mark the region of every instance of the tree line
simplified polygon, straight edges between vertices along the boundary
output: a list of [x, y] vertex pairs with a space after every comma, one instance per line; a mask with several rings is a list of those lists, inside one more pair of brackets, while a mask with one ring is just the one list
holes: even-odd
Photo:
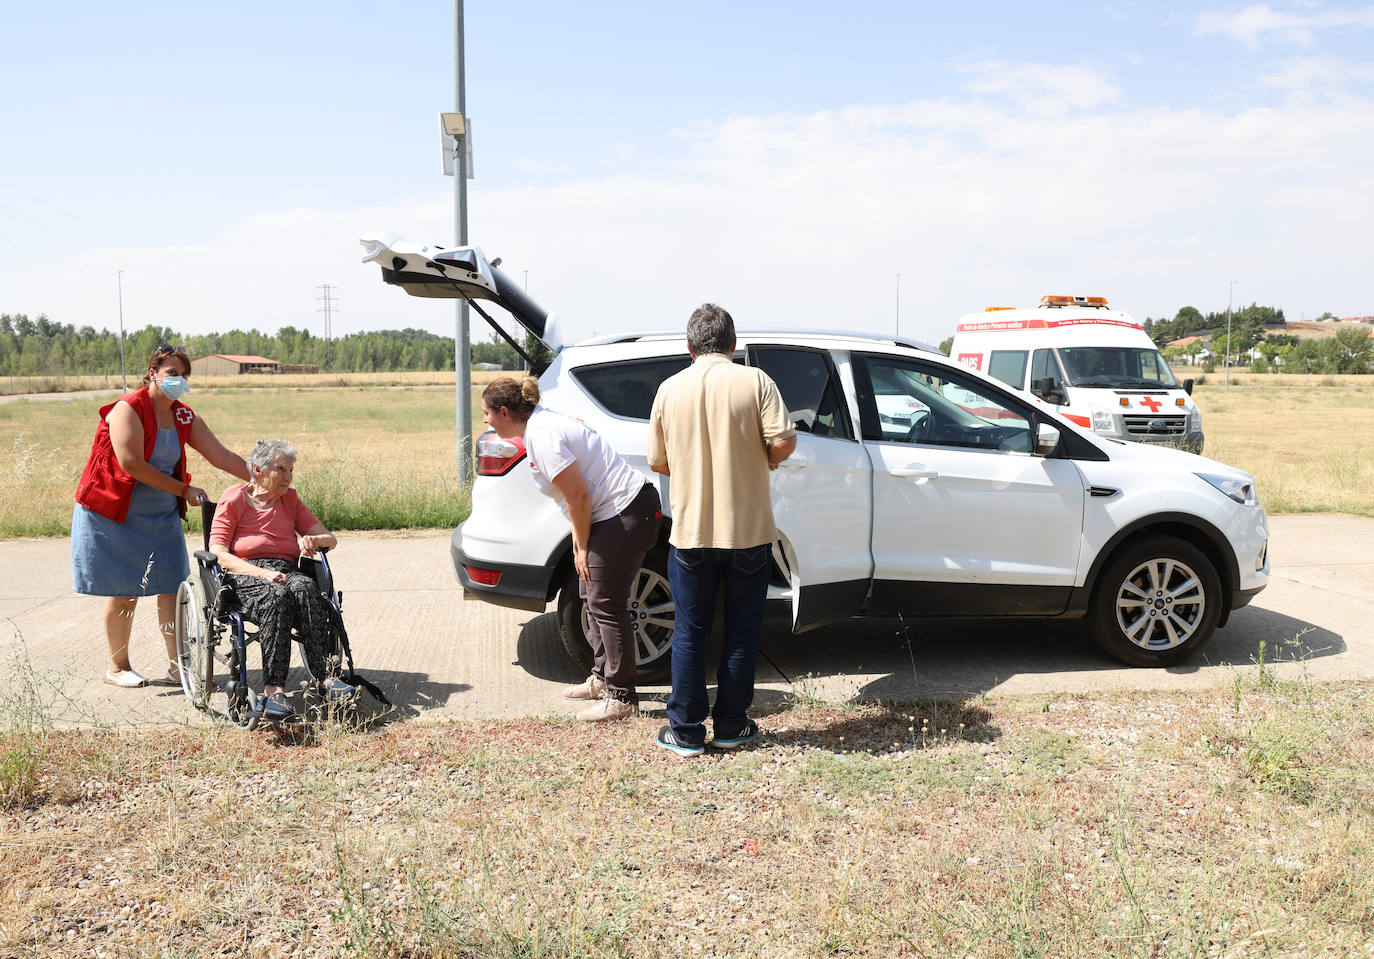
[[[128, 374], [142, 374], [143, 365], [158, 346], [165, 343], [184, 347], [192, 358], [209, 354], [258, 355], [286, 365], [316, 366], [320, 371], [345, 372], [441, 371], [455, 368], [454, 338], [414, 329], [354, 333], [328, 340], [288, 325], [271, 335], [252, 330], [187, 336], [167, 327], [149, 326], [125, 334], [124, 355]], [[0, 314], [0, 375], [39, 376], [120, 375], [119, 333], [59, 323], [42, 314], [33, 319], [23, 314]], [[471, 345], [472, 363], [496, 363], [504, 369], [516, 369], [519, 363], [513, 349], [493, 333], [490, 341]]]
[[[1272, 329], [1287, 324], [1282, 309], [1253, 304], [1234, 311], [1203, 314], [1191, 305], [1181, 308], [1172, 320], [1147, 318], [1141, 325], [1169, 361], [1177, 362], [1186, 358], [1193, 363], [1205, 349], [1200, 339], [1181, 347], [1169, 347], [1170, 342], [1191, 336], [1211, 337], [1211, 355], [1203, 363], [1204, 370], [1210, 371], [1228, 359], [1233, 367], [1242, 366], [1255, 373], [1268, 373], [1280, 367], [1289, 372], [1305, 372], [1327, 374], [1368, 373], [1374, 357], [1374, 338], [1369, 327], [1344, 327], [1330, 337], [1304, 338]], [[1335, 319], [1329, 312], [1317, 320]]]

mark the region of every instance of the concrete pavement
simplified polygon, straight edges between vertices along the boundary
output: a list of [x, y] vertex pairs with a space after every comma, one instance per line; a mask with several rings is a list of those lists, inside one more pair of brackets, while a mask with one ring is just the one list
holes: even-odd
[[[1374, 678], [1374, 519], [1325, 514], [1271, 517], [1273, 574], [1268, 587], [1251, 606], [1237, 612], [1196, 660], [1166, 671], [1123, 667], [1094, 650], [1075, 623], [899, 623], [893, 620], [857, 621], [794, 636], [777, 623], [766, 632], [759, 672], [759, 706], [766, 708], [797, 690], [823, 700], [939, 698], [1113, 689], [1183, 689], [1229, 685], [1238, 669], [1252, 669], [1262, 644], [1279, 674], [1324, 679]], [[552, 613], [531, 614], [464, 600], [449, 568], [447, 534], [343, 533], [334, 562], [358, 669], [387, 691], [403, 717], [472, 718], [572, 714], [574, 705], [560, 698], [560, 687], [584, 678], [561, 649]], [[72, 594], [67, 540], [15, 540], [0, 543], [0, 721], [8, 721], [21, 686], [60, 724], [128, 724], [202, 722], [176, 689], [118, 690], [101, 682], [107, 656], [101, 625], [102, 600]], [[153, 601], [144, 601], [136, 611], [132, 654], [135, 666], [150, 677], [164, 673]], [[645, 710], [660, 708], [666, 687], [644, 688]]]

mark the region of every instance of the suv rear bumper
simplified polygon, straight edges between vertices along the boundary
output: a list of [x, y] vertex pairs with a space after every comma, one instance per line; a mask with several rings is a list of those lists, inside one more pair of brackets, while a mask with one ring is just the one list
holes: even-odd
[[[500, 606], [536, 612], [544, 612], [551, 595], [556, 569], [549, 566], [531, 566], [475, 560], [465, 555], [460, 546], [461, 527], [452, 534], [450, 546], [450, 559], [456, 577], [464, 589], [465, 598], [475, 598]], [[495, 585], [487, 585], [473, 581], [468, 571], [467, 566], [498, 573], [499, 577]]]

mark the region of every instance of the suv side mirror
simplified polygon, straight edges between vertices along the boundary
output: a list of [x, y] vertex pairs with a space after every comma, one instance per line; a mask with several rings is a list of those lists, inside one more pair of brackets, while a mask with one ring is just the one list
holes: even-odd
[[1195, 382], [1193, 378], [1186, 378], [1183, 383], [1183, 389], [1188, 395], [1192, 394]]
[[1040, 423], [1037, 428], [1037, 434], [1035, 450], [1036, 455], [1047, 457], [1053, 454], [1059, 444], [1061, 434], [1058, 428], [1048, 423]]
[[1034, 383], [1034, 392], [1048, 402], [1058, 405], [1063, 405], [1066, 399], [1062, 391], [1057, 388], [1053, 377], [1044, 377]]

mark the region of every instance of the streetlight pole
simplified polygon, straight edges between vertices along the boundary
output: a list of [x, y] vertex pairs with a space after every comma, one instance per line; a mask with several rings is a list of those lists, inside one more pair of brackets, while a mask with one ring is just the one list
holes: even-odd
[[895, 321], [895, 332], [900, 336], [900, 280], [902, 275], [899, 271], [896, 275], [896, 298]]
[[[459, 484], [471, 486], [473, 478], [473, 453], [471, 395], [471, 361], [468, 301], [461, 297], [456, 304], [455, 367], [455, 388], [457, 396], [457, 466]], [[467, 176], [466, 144], [461, 141], [467, 137], [466, 125], [463, 135], [455, 144], [454, 169], [455, 225], [458, 247], [468, 244], [466, 180]], [[454, 0], [455, 36], [455, 86], [456, 110], [465, 120], [464, 15], [463, 0]]]
[[1229, 388], [1229, 359], [1232, 348], [1231, 333], [1231, 325], [1233, 294], [1234, 288], [1237, 281], [1232, 280], [1229, 287], [1228, 294], [1227, 326], [1226, 343], [1226, 353], [1224, 361], [1224, 386]]
[[121, 388], [127, 392], [127, 381], [125, 359], [125, 340], [122, 304], [122, 270], [117, 272], [117, 278], [119, 313], [119, 324], [120, 334], [119, 338], [121, 370]]

